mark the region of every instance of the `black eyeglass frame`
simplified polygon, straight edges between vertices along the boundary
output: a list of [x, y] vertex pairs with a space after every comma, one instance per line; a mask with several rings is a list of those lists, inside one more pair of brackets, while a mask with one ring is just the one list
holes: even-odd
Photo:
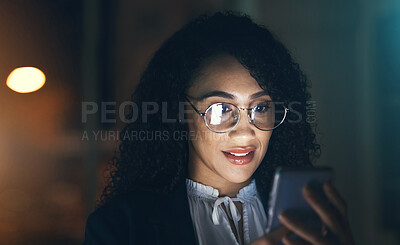
[[[218, 133], [226, 133], [234, 129], [238, 124], [240, 120], [240, 110], [252, 111], [252, 116], [254, 112], [254, 110], [258, 104], [252, 108], [240, 108], [234, 104], [227, 102], [220, 102], [212, 104], [206, 108], [205, 112], [204, 113], [198, 110], [188, 98], [190, 96], [186, 95], [185, 98], [196, 112], [201, 116], [202, 116], [207, 127], [207, 128], [213, 132]], [[211, 107], [215, 105], [222, 104], [224, 104], [223, 103], [232, 105], [236, 108], [237, 108], [239, 112], [238, 115], [239, 115], [236, 123], [233, 127], [226, 131], [220, 132], [211, 129], [207, 122], [206, 118], [206, 114]], [[284, 107], [285, 113], [282, 119], [277, 125], [270, 129], [262, 129], [257, 126], [254, 122], [249, 113], [247, 114], [249, 118], [251, 124], [255, 126], [258, 129], [262, 131], [269, 131], [273, 130], [282, 124], [286, 118], [287, 114], [289, 110], [285, 105], [281, 105]], [[271, 101], [266, 101], [269, 102], [273, 102]]]

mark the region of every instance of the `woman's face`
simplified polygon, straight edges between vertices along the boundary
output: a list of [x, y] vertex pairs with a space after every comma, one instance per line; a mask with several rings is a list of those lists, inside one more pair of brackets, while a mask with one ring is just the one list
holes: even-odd
[[[273, 131], [261, 131], [249, 122], [247, 115], [248, 111], [240, 110], [240, 121], [233, 130], [225, 133], [215, 133], [208, 129], [204, 121], [203, 117], [196, 113], [190, 105], [185, 108], [190, 112], [187, 118], [189, 119], [188, 128], [192, 137], [189, 143], [189, 177], [204, 184], [219, 187], [230, 185], [243, 186], [248, 184], [252, 175], [257, 169], [265, 155], [272, 132]], [[249, 108], [256, 103], [271, 99], [258, 84], [254, 78], [250, 76], [248, 70], [243, 67], [234, 57], [225, 55], [214, 59], [205, 66], [200, 75], [186, 93], [191, 97], [198, 98], [208, 95], [204, 98], [199, 100], [195, 99], [190, 99], [194, 106], [201, 112], [205, 112], [208, 106], [215, 103], [222, 102], [229, 102], [240, 108]]]

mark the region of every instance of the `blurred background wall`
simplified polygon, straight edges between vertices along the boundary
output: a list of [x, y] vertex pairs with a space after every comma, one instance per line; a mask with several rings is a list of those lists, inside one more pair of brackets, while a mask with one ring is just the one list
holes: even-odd
[[[336, 185], [348, 203], [351, 226], [358, 244], [399, 244], [400, 206], [400, 114], [400, 2], [392, 0], [285, 1], [253, 0], [172, 0], [166, 1], [97, 0], [1, 0], [0, 5], [0, 155], [0, 244], [82, 244], [86, 217], [94, 208], [94, 201], [102, 187], [104, 167], [118, 145], [117, 134], [121, 127], [118, 113], [108, 115], [117, 122], [101, 123], [100, 113], [82, 117], [82, 103], [95, 101], [101, 110], [112, 110], [128, 99], [149, 59], [162, 42], [185, 23], [201, 13], [230, 9], [247, 13], [256, 21], [265, 25], [287, 46], [310, 80], [322, 150], [322, 155], [317, 164], [332, 166], [336, 173]], [[43, 88], [33, 93], [19, 94], [6, 87], [6, 79], [12, 70], [22, 66], [35, 66], [45, 73], [47, 80]]]

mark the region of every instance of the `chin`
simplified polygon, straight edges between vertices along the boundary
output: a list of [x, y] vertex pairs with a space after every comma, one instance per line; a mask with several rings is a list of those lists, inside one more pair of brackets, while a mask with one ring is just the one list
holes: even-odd
[[252, 177], [252, 173], [251, 175], [250, 173], [245, 175], [239, 176], [228, 176], [224, 179], [226, 179], [232, 183], [236, 183], [237, 184], [245, 182]]

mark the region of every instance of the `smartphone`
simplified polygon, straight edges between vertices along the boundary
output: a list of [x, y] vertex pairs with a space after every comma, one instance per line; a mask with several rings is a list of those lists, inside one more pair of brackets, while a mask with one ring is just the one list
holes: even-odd
[[322, 222], [319, 217], [305, 199], [302, 193], [302, 188], [307, 184], [326, 201], [329, 202], [323, 190], [323, 184], [324, 182], [333, 180], [333, 172], [331, 168], [327, 167], [278, 167], [274, 175], [273, 184], [270, 195], [268, 213], [268, 218], [267, 233], [281, 225], [278, 216], [281, 212], [285, 212], [312, 227], [316, 229], [321, 229]]

